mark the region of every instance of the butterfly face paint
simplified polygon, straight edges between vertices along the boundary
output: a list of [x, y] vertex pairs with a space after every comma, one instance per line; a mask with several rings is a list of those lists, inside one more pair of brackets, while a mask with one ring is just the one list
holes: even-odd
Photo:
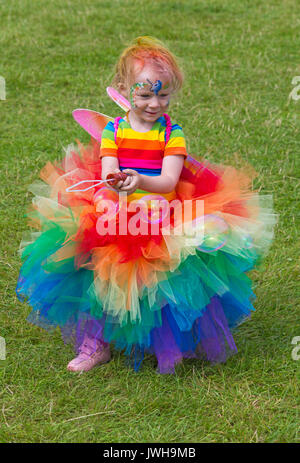
[[135, 102], [137, 94], [140, 88], [141, 89], [145, 89], [155, 94], [156, 95], [158, 95], [158, 92], [162, 89], [166, 89], [169, 87], [169, 83], [164, 84], [163, 86], [161, 80], [156, 80], [154, 83], [147, 79], [147, 82], [138, 82], [132, 85], [130, 89], [130, 101], [133, 108], [135, 108], [136, 107]]
[[147, 80], [151, 86], [150, 91], [154, 92], [157, 95], [160, 90], [161, 90], [162, 86], [162, 82], [160, 80], [156, 80], [156, 82], [152, 83], [148, 78]]

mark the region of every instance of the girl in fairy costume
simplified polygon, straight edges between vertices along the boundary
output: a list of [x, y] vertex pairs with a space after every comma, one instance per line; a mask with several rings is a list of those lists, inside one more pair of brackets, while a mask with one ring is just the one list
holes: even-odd
[[[112, 120], [104, 115], [87, 113], [90, 124], [81, 123], [88, 131], [96, 123], [92, 143], [88, 146], [69, 147], [61, 164], [49, 164], [42, 170], [41, 177], [50, 187], [46, 195], [38, 193], [30, 213], [32, 224], [40, 230], [22, 250], [23, 261], [16, 294], [22, 299], [27, 298], [33, 309], [28, 320], [49, 329], [59, 326], [64, 340], [73, 342], [77, 355], [68, 365], [70, 371], [86, 371], [111, 360], [111, 345], [125, 353], [135, 370], [139, 370], [145, 353], [156, 355], [159, 373], [174, 373], [175, 365], [185, 358], [201, 358], [213, 362], [222, 362], [237, 351], [231, 330], [250, 316], [254, 296], [247, 273], [267, 249], [272, 237], [273, 216], [266, 204], [269, 199], [251, 191], [251, 178], [232, 167], [217, 166], [198, 161], [187, 154], [184, 134], [181, 127], [172, 121], [166, 112], [173, 96], [182, 86], [183, 76], [176, 60], [170, 51], [157, 40], [147, 37], [139, 37], [122, 54], [117, 64], [114, 81], [117, 103], [128, 108], [126, 115]], [[83, 186], [88, 181], [88, 188], [74, 189], [74, 184]]]

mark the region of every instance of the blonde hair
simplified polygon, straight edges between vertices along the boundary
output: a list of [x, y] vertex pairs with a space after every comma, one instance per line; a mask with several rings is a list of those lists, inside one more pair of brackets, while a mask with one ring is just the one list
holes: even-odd
[[128, 89], [134, 81], [134, 77], [137, 70], [137, 64], [142, 69], [147, 62], [157, 67], [160, 72], [170, 74], [172, 88], [174, 92], [178, 91], [182, 87], [183, 81], [183, 73], [179, 66], [176, 57], [158, 40], [149, 36], [141, 36], [133, 40], [132, 44], [123, 51], [117, 63], [113, 80], [112, 85], [118, 89], [122, 83]]

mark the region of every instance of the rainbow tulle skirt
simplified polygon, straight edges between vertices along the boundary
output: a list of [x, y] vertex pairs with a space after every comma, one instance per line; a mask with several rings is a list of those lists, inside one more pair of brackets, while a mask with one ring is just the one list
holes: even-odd
[[67, 192], [67, 188], [79, 181], [101, 179], [101, 163], [99, 159], [99, 145], [91, 144], [84, 148], [78, 141], [78, 146], [69, 146], [62, 162], [55, 164], [48, 163], [41, 172], [41, 180], [30, 187], [34, 196], [28, 216], [32, 230], [29, 239], [23, 241], [20, 248], [22, 263], [16, 291], [20, 300], [26, 300], [33, 308], [27, 320], [50, 331], [59, 326], [64, 342], [72, 342], [77, 351], [85, 335], [113, 344], [114, 348], [123, 351], [136, 372], [140, 367], [145, 354], [154, 354], [158, 362], [158, 372], [173, 373], [175, 365], [185, 358], [200, 358], [214, 363], [223, 362], [237, 350], [231, 331], [250, 316], [255, 298], [248, 272], [256, 265], [271, 243], [275, 219], [272, 209], [272, 198], [251, 191], [252, 178], [247, 174], [232, 167], [217, 166], [198, 161], [190, 156], [186, 158], [175, 195], [176, 205], [167, 214], [158, 208], [151, 214], [158, 202], [149, 201], [149, 195], [162, 197], [164, 204], [174, 202], [174, 196], [147, 194], [146, 208], [129, 209], [136, 200], [135, 194], [121, 197], [104, 183], [81, 192]]

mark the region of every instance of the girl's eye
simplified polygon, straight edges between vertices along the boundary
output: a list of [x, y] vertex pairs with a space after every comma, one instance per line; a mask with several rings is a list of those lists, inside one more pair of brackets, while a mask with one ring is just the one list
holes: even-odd
[[142, 95], [140, 95], [140, 97], [145, 98], [149, 98], [150, 96], [151, 95], [144, 94]]
[[160, 94], [159, 96], [163, 97], [167, 97], [169, 95], [167, 94]]

